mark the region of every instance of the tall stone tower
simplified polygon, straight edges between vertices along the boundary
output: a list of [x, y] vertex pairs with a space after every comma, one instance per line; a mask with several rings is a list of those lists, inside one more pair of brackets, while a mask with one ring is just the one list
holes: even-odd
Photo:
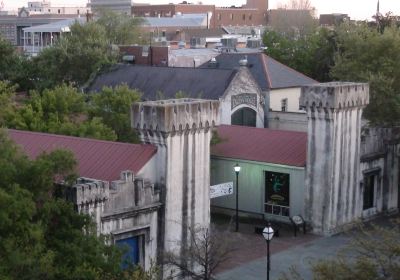
[[176, 100], [153, 101], [132, 104], [132, 125], [138, 131], [143, 142], [153, 144], [158, 147], [155, 168], [158, 176], [157, 180], [162, 190], [162, 200], [165, 206], [163, 223], [160, 227], [164, 230], [160, 235], [164, 239], [159, 242], [161, 250], [178, 252], [188, 245], [188, 229], [198, 226], [208, 227], [210, 222], [210, 198], [209, 194], [210, 182], [210, 142], [212, 135], [212, 127], [216, 126], [219, 118], [218, 114], [219, 102], [196, 99], [174, 99]]
[[340, 227], [362, 216], [362, 190], [360, 186], [360, 152], [361, 130], [361, 118], [363, 109], [369, 102], [369, 85], [362, 83], [351, 83], [333, 82], [302, 87], [300, 103], [307, 111], [308, 123], [308, 140], [306, 173], [305, 218], [312, 223], [313, 230], [318, 233], [329, 234], [333, 233]]

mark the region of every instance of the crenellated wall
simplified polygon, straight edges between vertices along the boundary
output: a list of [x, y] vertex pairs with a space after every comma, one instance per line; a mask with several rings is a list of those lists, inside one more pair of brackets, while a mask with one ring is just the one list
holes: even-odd
[[308, 124], [307, 169], [306, 174], [306, 186], [305, 211], [305, 218], [311, 222], [314, 231], [318, 233], [329, 234], [336, 232], [343, 226], [354, 221], [362, 216], [362, 190], [360, 186], [360, 159], [361, 119], [363, 107], [369, 103], [369, 84], [335, 82], [302, 87], [300, 102], [307, 112]]
[[139, 251], [140, 263], [145, 269], [151, 267], [151, 262], [157, 259], [158, 212], [161, 207], [159, 193], [155, 190], [154, 185], [140, 178], [135, 178], [133, 172], [129, 171], [122, 171], [120, 180], [109, 183], [104, 181], [86, 178], [79, 178], [76, 184], [71, 188], [70, 197], [77, 207], [79, 212], [92, 216], [95, 220], [98, 234], [110, 234], [114, 242], [115, 241], [128, 238], [134, 236], [140, 236], [139, 241], [145, 249]]
[[164, 219], [161, 219], [163, 232], [160, 236], [160, 247], [160, 251], [169, 252], [183, 250], [189, 241], [188, 229], [197, 226], [208, 227], [210, 222], [210, 199], [209, 195], [210, 179], [210, 142], [212, 135], [212, 128], [218, 124], [219, 102], [195, 99], [177, 99], [171, 100], [137, 103], [132, 105], [132, 123], [134, 127], [138, 131], [143, 142], [158, 145], [157, 161], [158, 165], [155, 171], [158, 175], [158, 182], [162, 192], [162, 200], [165, 206], [164, 211]]

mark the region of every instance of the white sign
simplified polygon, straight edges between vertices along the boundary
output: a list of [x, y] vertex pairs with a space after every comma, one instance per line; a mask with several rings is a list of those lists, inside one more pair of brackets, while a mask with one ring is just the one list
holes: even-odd
[[210, 198], [214, 198], [228, 195], [233, 194], [233, 182], [228, 182], [226, 183], [220, 184], [212, 186], [210, 186]]

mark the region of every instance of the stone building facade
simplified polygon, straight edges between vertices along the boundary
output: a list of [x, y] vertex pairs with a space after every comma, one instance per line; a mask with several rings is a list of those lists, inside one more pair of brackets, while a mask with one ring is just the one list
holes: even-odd
[[80, 213], [87, 214], [93, 217], [97, 227], [97, 233], [102, 234], [111, 235], [111, 241], [117, 244], [134, 243], [128, 248], [133, 251], [134, 258], [132, 261], [140, 265], [144, 268], [150, 268], [152, 261], [157, 260], [158, 252], [158, 231], [159, 213], [162, 206], [159, 196], [159, 192], [155, 188], [153, 184], [141, 178], [135, 178], [133, 171], [123, 171], [121, 174], [121, 179], [117, 181], [109, 182], [86, 178], [79, 178], [77, 182], [71, 189], [69, 195], [69, 199], [75, 204], [77, 209]]

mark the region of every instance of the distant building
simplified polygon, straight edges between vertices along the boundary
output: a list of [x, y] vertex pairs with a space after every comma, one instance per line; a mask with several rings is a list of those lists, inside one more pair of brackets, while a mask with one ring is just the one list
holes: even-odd
[[331, 14], [321, 14], [319, 20], [319, 24], [322, 26], [330, 27], [331, 26], [335, 26], [347, 21], [350, 21], [350, 17], [346, 14], [335, 13]]
[[0, 14], [0, 35], [8, 40], [13, 46], [23, 46], [25, 38], [24, 29], [29, 27], [48, 24], [63, 20], [74, 19], [82, 16], [82, 18], [86, 16], [86, 14], [90, 12], [90, 9], [86, 7], [54, 7], [50, 5], [49, 1], [36, 1], [32, 2], [28, 2], [28, 7], [21, 7], [16, 15], [4, 14], [5, 15]]
[[72, 25], [76, 23], [84, 24], [86, 20], [85, 18], [72, 18], [74, 19], [69, 19], [58, 21], [52, 23], [23, 28], [23, 49], [25, 53], [30, 55], [35, 56], [42, 50], [47, 47], [51, 46], [61, 38], [63, 33], [69, 33]]
[[94, 12], [99, 9], [107, 9], [111, 10], [115, 12], [131, 15], [131, 11], [132, 1], [130, 0], [92, 0], [88, 3], [88, 7], [90, 7]]
[[84, 6], [78, 7], [53, 6], [51, 5], [50, 1], [43, 0], [41, 1], [36, 1], [28, 2], [28, 4], [26, 8], [25, 8], [31, 15], [36, 14], [77, 14], [75, 15], [85, 14], [91, 10]]
[[217, 7], [213, 5], [192, 4], [185, 1], [179, 4], [150, 5], [138, 4], [134, 4], [132, 7], [132, 14], [136, 16], [147, 17], [171, 17], [177, 14], [200, 13], [210, 13], [210, 28], [225, 26], [250, 26], [265, 25], [268, 7], [268, 0], [249, 0], [241, 7]]

